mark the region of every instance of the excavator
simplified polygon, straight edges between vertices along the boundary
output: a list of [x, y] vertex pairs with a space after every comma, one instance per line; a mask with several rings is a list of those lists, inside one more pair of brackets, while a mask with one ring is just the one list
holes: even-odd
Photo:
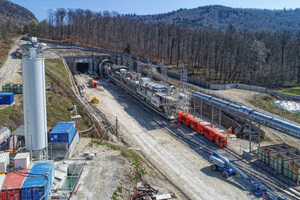
[[235, 166], [226, 158], [222, 156], [218, 153], [217, 152], [213, 152], [213, 153], [209, 158], [209, 162], [212, 163], [211, 169], [215, 171], [218, 170], [222, 171], [222, 175], [226, 178], [227, 178], [231, 175], [236, 174], [238, 174], [246, 180], [250, 182], [253, 188], [254, 193], [258, 196], [262, 196], [264, 193], [266, 196], [267, 191], [267, 187], [265, 183], [261, 182], [262, 183], [256, 182], [255, 182], [247, 175]]

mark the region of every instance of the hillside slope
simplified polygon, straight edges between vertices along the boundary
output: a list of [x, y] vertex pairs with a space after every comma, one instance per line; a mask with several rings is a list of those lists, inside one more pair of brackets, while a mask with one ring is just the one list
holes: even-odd
[[33, 13], [23, 7], [6, 0], [0, 0], [0, 14], [1, 18], [8, 18], [14, 20], [12, 21], [21, 22], [27, 22], [33, 19], [36, 19]]
[[212, 6], [208, 6], [200, 7], [192, 9], [181, 9], [167, 13], [162, 14], [150, 15], [132, 16], [136, 19], [141, 19], [146, 22], [161, 22], [169, 24], [177, 24], [186, 25], [192, 28], [209, 27], [223, 30], [231, 24], [235, 29], [240, 30], [264, 30], [272, 32], [276, 31], [287, 30], [293, 33], [295, 33], [299, 30], [300, 26], [300, 9], [278, 10], [256, 9], [246, 9], [225, 7], [225, 6], [214, 5]]

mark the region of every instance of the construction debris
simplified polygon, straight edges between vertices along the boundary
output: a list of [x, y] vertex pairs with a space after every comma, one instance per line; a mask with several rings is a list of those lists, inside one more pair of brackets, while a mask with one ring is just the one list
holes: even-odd
[[[159, 192], [159, 191], [150, 186], [149, 184], [145, 183], [143, 188], [142, 186], [136, 188], [136, 189], [130, 200], [162, 200], [175, 198], [175, 196], [170, 194], [155, 195]], [[139, 183], [138, 184], [139, 186]]]

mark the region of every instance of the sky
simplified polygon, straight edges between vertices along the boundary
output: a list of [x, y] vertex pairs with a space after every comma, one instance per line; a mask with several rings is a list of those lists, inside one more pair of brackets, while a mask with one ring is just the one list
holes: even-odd
[[94, 11], [101, 12], [105, 10], [110, 11], [116, 11], [121, 14], [133, 14], [133, 13], [141, 15], [165, 13], [182, 8], [196, 8], [200, 6], [213, 5], [221, 5], [236, 8], [249, 8], [272, 9], [291, 9], [300, 8], [300, 4], [299, 0], [9, 0], [12, 2], [22, 6], [33, 12], [33, 13], [39, 21], [47, 18], [47, 12], [50, 8], [55, 11], [58, 8], [75, 8], [88, 9]]

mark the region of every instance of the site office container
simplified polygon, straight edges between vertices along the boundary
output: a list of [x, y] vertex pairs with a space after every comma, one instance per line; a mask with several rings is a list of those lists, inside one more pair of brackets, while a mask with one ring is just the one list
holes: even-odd
[[50, 133], [50, 143], [68, 143], [68, 145], [69, 147], [76, 133], [76, 131], [75, 122], [59, 122]]
[[24, 152], [26, 153], [17, 153], [15, 157], [14, 158], [14, 165], [15, 169], [27, 169], [30, 163], [30, 153], [28, 152]]
[[37, 161], [33, 166], [29, 173], [30, 176], [26, 177], [21, 187], [21, 199], [23, 200], [27, 200], [38, 199], [47, 200], [49, 197], [49, 193], [51, 190], [52, 185], [54, 178], [54, 162], [52, 161]]
[[10, 172], [6, 174], [6, 177], [2, 186], [1, 192], [0, 195], [0, 199], [5, 200], [21, 200], [21, 197], [20, 188], [24, 181], [27, 175], [26, 173], [30, 170], [21, 170], [17, 172]]
[[8, 152], [4, 152], [6, 153], [0, 153], [0, 173], [5, 173], [7, 169], [7, 167], [9, 164], [9, 157], [10, 153]]
[[4, 105], [11, 105], [14, 101], [14, 93], [2, 92], [0, 92], [0, 106], [1, 104]]

